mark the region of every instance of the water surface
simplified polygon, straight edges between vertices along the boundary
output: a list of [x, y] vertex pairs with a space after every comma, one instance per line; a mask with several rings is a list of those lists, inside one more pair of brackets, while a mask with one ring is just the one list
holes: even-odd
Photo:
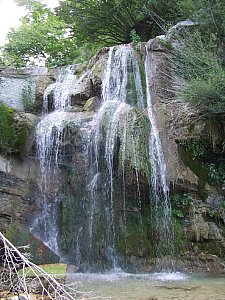
[[68, 274], [68, 280], [70, 283], [79, 281], [79, 289], [83, 292], [91, 291], [96, 294], [105, 297], [105, 299], [122, 300], [157, 300], [176, 299], [199, 300], [206, 300], [210, 299], [219, 300], [225, 300], [225, 275], [211, 275], [205, 274], [187, 275], [179, 272], [173, 273], [134, 274], [130, 274], [119, 272], [113, 272], [115, 273], [95, 274]]

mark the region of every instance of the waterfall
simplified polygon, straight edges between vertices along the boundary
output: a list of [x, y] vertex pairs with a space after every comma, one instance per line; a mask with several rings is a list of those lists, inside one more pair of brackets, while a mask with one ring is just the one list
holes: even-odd
[[59, 69], [59, 72], [56, 78], [56, 82], [52, 84], [47, 87], [44, 93], [43, 102], [43, 106], [42, 111], [44, 115], [48, 113], [49, 109], [49, 97], [51, 96], [53, 97], [53, 101], [52, 106], [53, 111], [62, 111], [69, 107], [71, 103], [70, 104], [71, 98], [71, 88], [75, 85], [77, 80], [75, 75], [74, 74], [76, 65], [70, 65], [65, 68], [63, 68]]
[[[118, 250], [118, 233], [124, 238], [125, 249], [131, 235], [138, 236], [137, 248], [142, 256], [146, 237], [144, 232], [143, 211], [144, 205], [154, 210], [155, 234], [157, 238], [157, 255], [159, 259], [171, 253], [172, 245], [171, 241], [172, 237], [170, 214], [169, 190], [167, 181], [166, 166], [161, 143], [154, 115], [151, 90], [151, 77], [152, 71], [149, 55], [147, 48], [145, 61], [146, 93], [144, 92], [137, 54], [130, 45], [122, 45], [109, 48], [102, 84], [101, 105], [88, 126], [79, 124], [79, 115], [85, 112], [75, 113], [69, 116], [67, 112], [71, 105], [71, 97], [76, 86], [79, 82], [74, 74], [75, 66], [70, 66], [61, 69], [55, 82], [45, 90], [43, 104], [43, 116], [36, 130], [37, 157], [40, 165], [40, 174], [39, 185], [42, 196], [39, 205], [39, 212], [32, 226], [32, 232], [45, 243], [55, 252], [61, 255], [60, 234], [59, 228], [62, 205], [71, 201], [74, 212], [69, 211], [67, 216], [72, 228], [65, 228], [72, 231], [65, 257], [72, 263], [82, 267], [86, 270], [107, 269], [118, 269], [123, 265], [123, 260]], [[82, 143], [82, 158], [78, 158], [79, 162], [73, 158], [66, 173], [72, 172], [83, 178], [79, 182], [82, 191], [75, 193], [71, 196], [67, 182], [63, 183], [63, 147], [67, 133], [64, 128], [70, 122], [78, 129]], [[135, 228], [127, 229], [131, 216]], [[84, 166], [81, 171], [77, 171], [80, 160]], [[143, 182], [150, 181], [149, 186], [143, 190]]]
[[[37, 156], [40, 166], [40, 177], [39, 186], [41, 193], [41, 198], [38, 204], [39, 209], [39, 213], [32, 225], [32, 233], [41, 240], [51, 249], [56, 253], [59, 254], [58, 240], [58, 234], [59, 230], [57, 221], [60, 201], [62, 197], [58, 189], [58, 186], [60, 182], [60, 170], [59, 166], [61, 154], [61, 150], [60, 146], [63, 140], [63, 123], [67, 117], [63, 110], [70, 106], [70, 89], [76, 80], [74, 75], [75, 66], [71, 65], [66, 68], [61, 68], [56, 79], [56, 82], [48, 86], [44, 93], [43, 104], [43, 118], [37, 126], [36, 131]], [[52, 107], [54, 111], [48, 115], [49, 101], [49, 97], [53, 96]]]
[[[140, 71], [138, 61], [135, 52], [130, 45], [123, 45], [119, 46], [110, 48], [105, 72], [102, 85], [102, 93], [103, 103], [114, 100], [114, 101], [125, 102], [132, 105], [135, 105], [139, 108], [144, 108], [144, 99], [142, 87]], [[127, 87], [128, 83], [132, 84], [130, 88]]]
[[153, 107], [151, 90], [150, 83], [153, 85], [155, 80], [154, 75], [154, 63], [153, 52], [151, 56], [148, 50], [148, 46], [146, 45], [145, 71], [146, 77], [146, 87], [147, 109], [148, 115], [151, 125], [151, 130], [149, 140], [150, 148], [149, 146], [150, 152], [149, 154], [151, 163], [151, 180], [152, 198], [153, 202], [152, 204], [153, 208], [156, 227], [156, 231], [158, 236], [157, 255], [159, 262], [158, 267], [162, 269], [166, 266], [160, 266], [160, 259], [165, 256], [170, 255], [170, 259], [174, 259], [173, 238], [173, 231], [171, 227], [171, 209], [169, 195], [169, 188], [167, 178], [167, 173], [166, 164], [164, 156], [163, 149], [159, 135], [156, 123]]
[[[92, 142], [95, 155], [95, 163], [96, 175], [99, 171], [99, 157], [101, 140], [103, 131], [105, 132], [104, 157], [106, 172], [106, 186], [108, 197], [108, 203], [106, 206], [108, 239], [107, 244], [109, 260], [113, 269], [117, 269], [119, 265], [116, 250], [116, 241], [115, 218], [114, 213], [115, 209], [114, 182], [115, 173], [114, 168], [115, 154], [117, 150], [117, 144], [119, 136], [119, 130], [122, 129], [122, 163], [124, 203], [123, 202], [124, 218], [126, 224], [126, 204], [125, 181], [126, 138], [127, 122], [127, 114], [132, 110], [134, 105], [138, 108], [144, 108], [144, 98], [138, 61], [135, 52], [130, 45], [122, 45], [110, 48], [103, 81], [102, 86], [102, 105], [94, 118], [93, 123]], [[138, 203], [139, 211], [141, 204], [140, 193], [138, 191]], [[139, 190], [139, 185], [138, 172], [136, 172], [136, 179]], [[136, 160], [135, 145], [133, 149], [134, 160]]]

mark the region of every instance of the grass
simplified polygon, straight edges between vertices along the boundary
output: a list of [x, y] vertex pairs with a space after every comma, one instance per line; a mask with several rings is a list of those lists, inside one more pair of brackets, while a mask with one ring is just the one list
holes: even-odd
[[[63, 278], [66, 276], [67, 272], [67, 265], [65, 264], [47, 264], [45, 265], [38, 265], [39, 269], [40, 268], [48, 274], [56, 278]], [[27, 277], [36, 277], [37, 275], [41, 277], [44, 274], [40, 271], [37, 271], [34, 267], [33, 269], [29, 267], [24, 269], [24, 273], [25, 273]], [[21, 270], [20, 269], [19, 274], [22, 275], [23, 271]]]

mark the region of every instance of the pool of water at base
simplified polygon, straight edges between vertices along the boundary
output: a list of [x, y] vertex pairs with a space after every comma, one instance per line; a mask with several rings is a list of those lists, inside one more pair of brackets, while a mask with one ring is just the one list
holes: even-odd
[[143, 274], [130, 274], [116, 271], [114, 272], [99, 274], [86, 274], [80, 273], [68, 274], [67, 282], [72, 284], [75, 283], [78, 290], [84, 293], [81, 299], [87, 299], [84, 294], [87, 292], [95, 299], [129, 300], [166, 300], [170, 299], [205, 300], [225, 300], [225, 275], [217, 274], [186, 274], [178, 272]]

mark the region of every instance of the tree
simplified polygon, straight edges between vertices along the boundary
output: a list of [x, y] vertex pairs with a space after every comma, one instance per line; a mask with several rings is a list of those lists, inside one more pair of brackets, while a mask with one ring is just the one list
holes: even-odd
[[29, 10], [27, 15], [22, 18], [22, 24], [19, 28], [11, 30], [8, 34], [8, 41], [4, 47], [4, 53], [5, 63], [9, 63], [13, 62], [19, 66], [36, 60], [41, 61], [43, 60], [52, 65], [64, 64], [69, 63], [76, 54], [77, 49], [76, 38], [71, 33], [67, 25], [48, 8], [44, 5], [34, 0], [32, 1], [27, 1], [26, 6]]
[[153, 0], [85, 0], [87, 1], [79, 0], [74, 1], [70, 0], [66, 0], [62, 2], [57, 10], [57, 15], [61, 17], [68, 25], [76, 35], [78, 40], [85, 42], [102, 42], [109, 45], [124, 43], [128, 43], [132, 41], [131, 32], [135, 30], [140, 37], [142, 41], [146, 41], [150, 38], [160, 33], [162, 33], [166, 23], [174, 23], [176, 16], [176, 5], [169, 0], [168, 1], [162, 0], [157, 1]]
[[0, 232], [0, 258], [1, 262], [0, 283], [0, 290], [4, 291], [8, 294], [14, 292], [18, 295], [12, 296], [9, 299], [36, 299], [34, 294], [38, 295], [38, 299], [49, 299], [70, 300], [81, 299], [80, 296], [83, 295], [85, 299], [100, 299], [102, 298], [77, 291], [76, 286], [73, 288], [58, 282], [54, 276], [49, 274], [40, 267], [29, 260], [29, 253], [25, 252], [29, 246], [17, 248]]
[[225, 8], [224, 1], [222, 0], [179, 0], [178, 3], [179, 10], [183, 19], [190, 18], [197, 22], [199, 26], [199, 30], [203, 36], [211, 38], [212, 33], [217, 37], [217, 41], [221, 46], [224, 44], [225, 32]]

